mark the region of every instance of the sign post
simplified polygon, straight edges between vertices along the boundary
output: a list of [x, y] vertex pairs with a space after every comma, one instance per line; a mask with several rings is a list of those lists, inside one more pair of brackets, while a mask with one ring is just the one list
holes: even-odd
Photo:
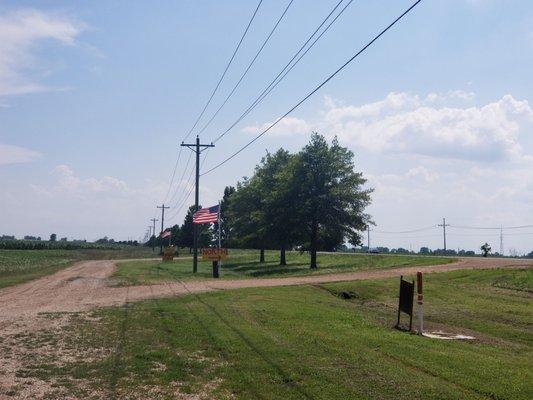
[[202, 261], [210, 260], [212, 261], [213, 269], [213, 278], [219, 278], [219, 263], [223, 260], [228, 258], [228, 248], [202, 248]]
[[399, 302], [396, 327], [399, 328], [400, 322], [400, 313], [403, 312], [410, 316], [409, 327], [409, 331], [413, 330], [412, 329], [413, 304], [414, 296], [414, 281], [410, 282], [403, 280], [403, 276], [400, 277], [400, 285]]
[[417, 272], [417, 292], [418, 314], [418, 324], [419, 322], [418, 333], [419, 335], [423, 335], [423, 316], [424, 312], [423, 307], [423, 277], [422, 272]]

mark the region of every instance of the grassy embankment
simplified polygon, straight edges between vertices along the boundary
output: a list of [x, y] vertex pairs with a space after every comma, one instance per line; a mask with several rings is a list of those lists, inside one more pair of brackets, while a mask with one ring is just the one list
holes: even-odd
[[[476, 335], [475, 341], [447, 341], [424, 338], [392, 328], [396, 318], [398, 279], [347, 282], [315, 286], [284, 287], [227, 291], [132, 303], [120, 308], [102, 309], [88, 314], [71, 315], [71, 324], [66, 331], [30, 338], [35, 344], [56, 346], [60, 336], [69, 358], [61, 361], [49, 354], [43, 359], [28, 360], [29, 367], [19, 372], [21, 376], [37, 377], [53, 383], [59, 393], [99, 398], [205, 398], [258, 399], [529, 399], [533, 397], [533, 335], [531, 328], [532, 315], [533, 269], [525, 270], [478, 270], [426, 275], [426, 327]], [[354, 296], [346, 301], [336, 294], [346, 291]], [[77, 360], [72, 360], [71, 354], [80, 354]]]
[[101, 259], [140, 258], [153, 257], [152, 250], [144, 247], [122, 247], [115, 249], [89, 249], [67, 250], [0, 250], [0, 288], [21, 283], [53, 273], [80, 260]]
[[[287, 266], [279, 266], [279, 251], [266, 251], [264, 264], [259, 263], [259, 252], [255, 250], [231, 250], [229, 259], [223, 262], [221, 270], [221, 278], [231, 279], [261, 277], [280, 277], [347, 272], [363, 270], [371, 270], [391, 268], [405, 266], [420, 266], [442, 264], [454, 262], [455, 259], [440, 257], [428, 257], [413, 255], [373, 255], [337, 253], [318, 253], [318, 269], [314, 271], [309, 269], [309, 255], [305, 253], [293, 252], [287, 252]], [[119, 263], [118, 268], [113, 277], [117, 279], [118, 285], [135, 285], [186, 279], [206, 279], [212, 277], [212, 264], [208, 261], [200, 261], [197, 274], [192, 275], [192, 260], [188, 254], [181, 253], [180, 255], [188, 257], [176, 259], [172, 262], [163, 262], [150, 260]]]

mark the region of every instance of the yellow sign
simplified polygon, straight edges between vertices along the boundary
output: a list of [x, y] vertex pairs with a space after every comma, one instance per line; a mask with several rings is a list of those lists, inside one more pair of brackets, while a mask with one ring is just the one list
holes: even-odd
[[228, 249], [226, 248], [203, 248], [202, 251], [202, 260], [206, 261], [207, 260], [218, 260], [218, 261], [222, 260], [226, 260], [228, 257]]
[[173, 261], [175, 250], [174, 246], [169, 246], [171, 247], [166, 247], [163, 253], [162, 258], [163, 261]]

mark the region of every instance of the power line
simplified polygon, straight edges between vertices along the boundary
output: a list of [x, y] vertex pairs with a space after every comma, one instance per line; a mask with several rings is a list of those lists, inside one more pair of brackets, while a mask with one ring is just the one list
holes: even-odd
[[[288, 62], [252, 103], [229, 127], [216, 138], [212, 141], [215, 143], [228, 133], [232, 129], [243, 119], [265, 98], [267, 94], [271, 92], [271, 89], [279, 84], [285, 75], [283, 75], [287, 68], [293, 68], [299, 61], [301, 57], [290, 67], [294, 60], [298, 57], [298, 55], [302, 52], [317, 33], [341, 4], [345, 0], [340, 0], [333, 8], [320, 24]], [[329, 24], [320, 35], [317, 39], [319, 39], [329, 28], [332, 24]], [[306, 53], [313, 47], [316, 42], [316, 39], [306, 51]], [[333, 22], [340, 16], [347, 6], [337, 15]], [[353, 0], [352, 0], [347, 4], [349, 5]]]
[[[182, 141], [186, 139], [192, 132], [195, 128], [211, 102], [213, 98], [224, 78], [238, 51], [259, 9], [262, 3], [262, 0], [260, 0], [251, 17], [234, 51], [223, 72], [204, 107], [198, 116], [195, 122], [188, 132], [184, 137]], [[167, 199], [171, 189], [179, 162], [182, 151], [182, 147], [180, 146], [178, 155], [171, 178], [167, 192], [167, 193], [163, 202], [167, 201]]]
[[[168, 202], [168, 203], [172, 203], [178, 193], [179, 188], [181, 187], [178, 185], [182, 182], [188, 167], [190, 163], [190, 161], [192, 157], [192, 153], [190, 153], [185, 166], [181, 175], [181, 177], [179, 181], [178, 180], [178, 184], [176, 187], [172, 196]], [[180, 148], [182, 148], [181, 145]]]
[[466, 226], [454, 225], [450, 225], [451, 228], [461, 229], [482, 230], [498, 230], [505, 229], [503, 230], [510, 229], [516, 229], [533, 228], [533, 225], [510, 226], [490, 227], [480, 227]]
[[373, 232], [384, 234], [401, 234], [412, 233], [436, 229], [437, 227], [436, 225], [432, 225], [427, 227], [419, 228], [411, 230], [399, 231], [385, 231], [373, 230]]
[[244, 146], [224, 160], [201, 175], [205, 175], [218, 168], [233, 158], [244, 150], [265, 134], [287, 116], [291, 113], [309, 98], [329, 82], [334, 77], [375, 42], [384, 34], [421, 2], [423, 0], [418, 0], [391, 23], [355, 54], [350, 58], [326, 79], [283, 115], [280, 117], [268, 127], [250, 141]]
[[198, 123], [204, 114], [207, 108], [211, 102], [213, 98], [224, 78], [238, 51], [258, 11], [261, 5], [263, 0], [260, 0], [251, 17], [232, 55], [223, 72], [211, 94], [208, 100], [204, 106], [201, 112], [198, 116], [195, 122], [184, 138], [181, 140], [186, 140], [196, 127]]
[[182, 147], [180, 146], [177, 159], [173, 170], [169, 185], [168, 189], [163, 202], [165, 202], [168, 198], [170, 191], [174, 182], [174, 180], [177, 169], [180, 159], [182, 151]]
[[283, 12], [276, 22], [274, 26], [263, 42], [259, 49], [233, 88], [222, 103], [211, 117], [206, 123], [198, 132], [199, 135], [204, 132], [228, 101], [232, 96], [257, 59], [268, 42], [284, 17], [292, 4], [294, 0], [290, 0]]
[[[192, 179], [192, 174], [194, 170], [194, 166], [189, 174], [188, 182], [187, 182], [189, 187], [188, 191], [184, 192], [184, 194], [181, 199], [176, 202], [173, 207], [175, 211], [169, 219], [169, 220], [173, 220], [179, 213], [187, 203], [186, 203], [192, 193], [194, 187], [191, 183]], [[209, 152], [210, 147], [205, 150], [203, 158], [201, 162], [200, 167], [201, 169], [205, 162]]]

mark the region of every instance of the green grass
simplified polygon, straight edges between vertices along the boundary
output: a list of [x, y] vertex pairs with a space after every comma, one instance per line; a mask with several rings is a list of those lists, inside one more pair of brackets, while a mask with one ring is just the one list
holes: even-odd
[[70, 265], [76, 261], [91, 259], [109, 259], [132, 258], [140, 258], [153, 257], [152, 250], [144, 247], [128, 247], [117, 249], [91, 249], [69, 250], [0, 250], [0, 288], [21, 283], [50, 274]]
[[[96, 389], [102, 398], [180, 398], [176, 394], [204, 394], [198, 398], [276, 399], [529, 399], [533, 397], [533, 362], [531, 322], [533, 318], [532, 295], [522, 287], [531, 288], [533, 270], [479, 270], [426, 275], [426, 322], [429, 327], [469, 333], [479, 338], [474, 341], [443, 341], [424, 338], [394, 329], [398, 280], [360, 281], [324, 285], [226, 291], [129, 304], [123, 307], [94, 311], [87, 320], [84, 314], [75, 314], [66, 332], [62, 332], [69, 354], [81, 354], [76, 360], [27, 360], [28, 366], [19, 375], [48, 380], [69, 393], [88, 397]], [[498, 287], [501, 280], [514, 283], [520, 290]], [[355, 297], [344, 301], [337, 294], [343, 291], [351, 292]], [[85, 354], [94, 356], [91, 362]]]
[[[223, 263], [221, 270], [221, 277], [230, 279], [260, 277], [278, 277], [333, 273], [391, 268], [405, 266], [416, 266], [442, 264], [455, 261], [454, 259], [439, 257], [428, 257], [412, 255], [376, 255], [333, 253], [326, 254], [322, 253], [318, 254], [318, 269], [314, 271], [309, 269], [309, 255], [305, 253], [293, 252], [287, 252], [287, 266], [279, 266], [279, 253], [275, 251], [267, 251], [265, 255], [266, 262], [262, 264], [258, 262], [259, 254], [258, 250], [231, 250], [229, 259]], [[204, 279], [212, 277], [212, 263], [200, 261], [197, 274], [192, 275], [192, 260], [188, 254], [181, 252], [181, 259], [176, 259], [172, 262], [146, 261], [136, 261], [120, 263], [114, 277], [120, 285], [133, 285], [153, 283], [179, 279]]]

